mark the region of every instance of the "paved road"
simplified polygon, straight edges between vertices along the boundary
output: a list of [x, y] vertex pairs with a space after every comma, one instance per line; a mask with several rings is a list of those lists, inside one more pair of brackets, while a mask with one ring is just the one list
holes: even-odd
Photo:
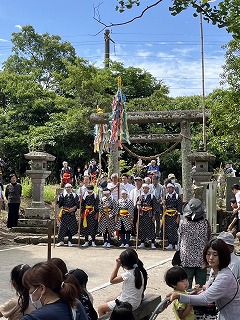
[[[57, 257], [61, 258], [66, 262], [68, 269], [80, 268], [86, 271], [89, 277], [88, 289], [93, 295], [95, 308], [107, 298], [117, 296], [121, 290], [121, 284], [115, 285], [109, 285], [109, 280], [112, 270], [115, 265], [115, 261], [122, 249], [118, 248], [105, 249], [101, 247], [93, 248], [90, 247], [85, 249], [79, 248], [76, 246], [70, 248], [66, 247], [52, 248], [52, 257]], [[47, 245], [28, 245], [26, 246], [10, 247], [0, 249], [1, 270], [0, 275], [0, 305], [14, 295], [14, 291], [11, 287], [10, 282], [10, 272], [13, 267], [22, 263], [27, 263], [31, 266], [38, 262], [43, 261], [47, 259]], [[145, 249], [139, 249], [138, 254], [148, 272], [149, 277], [148, 282], [147, 292], [158, 294], [164, 297], [166, 293], [171, 291], [164, 282], [164, 274], [167, 269], [171, 267], [171, 260], [173, 253], [168, 251]], [[173, 319], [172, 311], [170, 307], [161, 314], [158, 318], [164, 320]]]

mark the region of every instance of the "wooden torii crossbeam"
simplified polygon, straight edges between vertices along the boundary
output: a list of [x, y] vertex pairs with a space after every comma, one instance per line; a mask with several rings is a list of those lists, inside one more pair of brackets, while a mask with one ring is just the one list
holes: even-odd
[[[134, 112], [128, 112], [128, 124], [133, 124], [156, 123], [179, 123], [182, 121], [187, 120], [190, 122], [202, 122], [203, 118], [203, 114], [201, 110], [173, 110], [171, 111], [156, 111]], [[109, 114], [107, 113], [97, 114], [99, 113], [94, 113], [90, 115], [90, 119], [91, 123], [96, 124], [105, 124], [109, 122]], [[206, 117], [209, 117], [209, 112], [210, 111], [206, 110]]]

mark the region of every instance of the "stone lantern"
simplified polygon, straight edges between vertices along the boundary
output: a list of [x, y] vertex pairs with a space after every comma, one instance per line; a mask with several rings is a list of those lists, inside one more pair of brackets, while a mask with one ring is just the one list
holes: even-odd
[[191, 153], [187, 158], [194, 163], [196, 168], [195, 172], [192, 172], [192, 178], [194, 182], [194, 186], [193, 191], [195, 197], [201, 200], [206, 207], [206, 214], [214, 232], [216, 232], [217, 226], [217, 218], [216, 197], [217, 183], [214, 181], [210, 181], [210, 180], [214, 172], [209, 172], [209, 161], [213, 161], [216, 157], [214, 155], [207, 152], [201, 149], [200, 146], [199, 151]]
[[25, 218], [36, 219], [50, 219], [50, 213], [49, 209], [45, 207], [43, 196], [44, 190], [45, 180], [52, 172], [47, 170], [47, 162], [56, 160], [54, 156], [45, 152], [39, 151], [32, 151], [24, 155], [26, 159], [31, 161], [31, 169], [26, 171], [28, 175], [31, 178], [33, 186], [33, 194], [32, 203], [30, 208], [26, 208], [25, 213]]

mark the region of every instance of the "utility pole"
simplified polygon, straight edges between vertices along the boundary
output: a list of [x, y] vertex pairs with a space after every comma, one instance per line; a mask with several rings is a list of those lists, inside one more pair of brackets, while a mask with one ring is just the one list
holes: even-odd
[[105, 68], [109, 68], [110, 66], [110, 38], [110, 30], [108, 29], [106, 29], [104, 33], [105, 47], [105, 58], [104, 65], [105, 63]]

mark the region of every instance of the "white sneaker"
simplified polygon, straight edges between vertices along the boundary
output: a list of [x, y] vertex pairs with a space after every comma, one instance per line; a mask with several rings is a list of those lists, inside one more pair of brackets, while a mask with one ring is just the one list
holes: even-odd
[[125, 248], [129, 248], [129, 244], [125, 244], [124, 246]]
[[68, 240], [68, 247], [72, 247], [73, 245], [70, 240], [69, 242]]
[[118, 247], [123, 248], [124, 246], [124, 244], [123, 243]]
[[89, 246], [89, 242], [87, 241], [81, 246], [84, 247], [88, 247]]
[[57, 247], [64, 246], [64, 242], [63, 241], [59, 241], [61, 242], [57, 243], [56, 247], [57, 245]]
[[107, 242], [103, 242], [105, 243], [101, 246], [103, 247], [107, 247]]
[[140, 248], [145, 248], [145, 244], [143, 243], [142, 243], [137, 247]]
[[92, 241], [92, 247], [97, 247], [97, 244], [96, 246], [95, 241]]
[[111, 246], [111, 244], [109, 243], [107, 243], [107, 248], [110, 248]]
[[156, 249], [156, 247], [154, 243], [151, 243], [151, 249]]
[[172, 250], [173, 249], [173, 245], [171, 244], [170, 244], [166, 247], [164, 248], [167, 250]]

